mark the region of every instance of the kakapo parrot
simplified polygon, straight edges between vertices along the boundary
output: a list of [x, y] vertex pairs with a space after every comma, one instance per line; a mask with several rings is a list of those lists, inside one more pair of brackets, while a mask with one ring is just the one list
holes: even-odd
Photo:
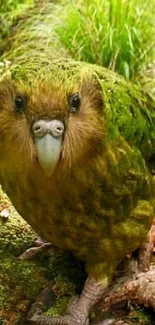
[[17, 210], [21, 215], [41, 237], [54, 244], [58, 248], [73, 252], [77, 257], [85, 262], [88, 277], [81, 295], [70, 314], [55, 318], [38, 315], [33, 316], [32, 321], [37, 324], [50, 325], [54, 324], [81, 325], [88, 324], [89, 311], [105, 291], [110, 283], [116, 268], [126, 255], [134, 251], [141, 246], [146, 237], [154, 215], [154, 188], [152, 166], [155, 147], [155, 106], [153, 100], [138, 86], [126, 81], [120, 76], [102, 67], [82, 62], [77, 62], [71, 59], [59, 59], [47, 60], [43, 59], [29, 61], [23, 60], [22, 64], [13, 65], [10, 69], [3, 74], [0, 83], [0, 182]]

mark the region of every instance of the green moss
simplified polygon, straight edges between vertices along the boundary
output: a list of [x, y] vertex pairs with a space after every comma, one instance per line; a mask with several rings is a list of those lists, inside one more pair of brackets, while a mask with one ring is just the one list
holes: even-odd
[[[42, 258], [42, 261], [20, 261], [16, 259], [9, 253], [0, 253], [1, 267], [0, 296], [0, 322], [9, 321], [13, 318], [13, 325], [23, 325], [27, 311], [31, 304], [32, 304], [48, 282], [49, 279], [55, 278], [55, 283], [53, 286], [53, 290], [55, 294], [55, 304], [44, 314], [52, 316], [64, 314], [70, 299], [77, 294], [77, 287], [82, 286], [84, 278], [84, 273], [81, 268], [81, 264], [69, 254], [57, 253], [53, 253], [48, 263], [47, 257]], [[73, 280], [73, 274], [75, 274], [74, 281]]]
[[85, 282], [86, 276], [84, 269], [84, 265], [70, 253], [66, 253], [59, 251], [52, 254], [49, 260], [48, 268], [47, 269], [46, 274], [49, 279], [54, 279], [55, 283], [53, 287], [53, 290], [55, 294], [55, 301], [54, 305], [45, 312], [45, 315], [54, 316], [62, 315], [66, 311], [68, 303], [73, 296], [79, 295], [82, 290], [84, 282]]
[[45, 278], [42, 277], [42, 266], [37, 266], [34, 262], [26, 261], [19, 261], [14, 257], [19, 255], [27, 248], [31, 246], [35, 236], [36, 236], [28, 224], [20, 217], [11, 204], [11, 203], [5, 194], [0, 190], [0, 212], [6, 207], [9, 212], [8, 220], [0, 216], [0, 260], [1, 264], [0, 289], [0, 324], [5, 325], [9, 324], [18, 325], [22, 324], [25, 317], [25, 313], [31, 301], [33, 301], [43, 287], [46, 282]]
[[130, 323], [128, 324], [135, 325], [153, 325], [154, 323], [154, 317], [153, 313], [151, 314], [152, 313], [148, 310], [144, 308], [136, 307], [138, 308], [132, 308], [132, 309], [129, 314], [126, 318], [126, 320]]
[[72, 297], [78, 295], [82, 290], [83, 286], [86, 276], [84, 269], [84, 265], [79, 260], [72, 256], [72, 254], [60, 252], [55, 252], [50, 258], [49, 262], [48, 271], [48, 276], [50, 279], [53, 278], [55, 279], [55, 283], [53, 287], [54, 292], [56, 297], [54, 305], [50, 308], [48, 310], [45, 314], [50, 316], [54, 316], [63, 315], [67, 308], [69, 302]]
[[45, 314], [46, 315], [52, 316], [56, 316], [63, 315], [65, 312], [67, 308], [67, 306], [70, 300], [74, 295], [75, 297], [75, 285], [72, 283], [66, 278], [64, 278], [60, 276], [59, 275], [56, 279], [55, 284], [53, 287], [53, 289], [56, 295], [56, 297], [54, 305], [50, 308], [49, 308]]
[[69, 296], [67, 297], [63, 296], [65, 297], [57, 297], [55, 302], [54, 306], [53, 306], [50, 308], [49, 309], [45, 314], [47, 316], [56, 316], [63, 315], [66, 311], [70, 298]]
[[0, 295], [0, 308], [1, 312], [0, 317], [1, 320], [9, 320], [14, 319], [14, 324], [21, 324], [21, 320], [25, 314], [26, 311], [31, 301], [33, 301], [42, 289], [46, 282], [45, 278], [43, 278], [41, 274], [42, 272], [42, 267], [38, 268], [38, 266], [33, 262], [16, 260], [11, 254], [5, 253], [0, 253], [1, 267]]
[[24, 250], [31, 246], [33, 242], [36, 235], [32, 229], [19, 215], [16, 211], [11, 204], [11, 203], [5, 194], [0, 190], [0, 211], [4, 205], [9, 211], [9, 216], [6, 220], [1, 217], [0, 218], [0, 251], [4, 251], [9, 252], [15, 255], [16, 256], [20, 255]]

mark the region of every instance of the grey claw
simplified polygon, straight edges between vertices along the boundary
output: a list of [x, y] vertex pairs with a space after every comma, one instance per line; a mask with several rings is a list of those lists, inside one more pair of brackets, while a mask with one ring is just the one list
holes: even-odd
[[116, 320], [113, 318], [109, 319], [107, 319], [102, 322], [96, 324], [99, 325], [113, 325]]

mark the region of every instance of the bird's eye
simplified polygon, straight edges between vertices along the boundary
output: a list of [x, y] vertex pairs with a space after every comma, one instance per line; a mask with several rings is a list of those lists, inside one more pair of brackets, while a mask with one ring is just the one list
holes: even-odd
[[79, 94], [77, 93], [73, 95], [70, 97], [70, 100], [71, 112], [74, 113], [78, 112], [80, 109], [81, 99]]
[[24, 96], [20, 96], [18, 94], [15, 98], [14, 104], [15, 102], [15, 108], [16, 112], [21, 113], [23, 113], [25, 111], [26, 105], [26, 98]]

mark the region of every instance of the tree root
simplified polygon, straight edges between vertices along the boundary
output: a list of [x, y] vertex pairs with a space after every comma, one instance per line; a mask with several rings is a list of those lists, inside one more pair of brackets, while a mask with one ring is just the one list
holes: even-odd
[[[155, 311], [155, 268], [151, 268], [148, 272], [144, 272], [132, 274], [129, 278], [125, 276], [117, 279], [114, 283], [108, 290], [105, 295], [100, 301], [97, 305], [95, 309], [95, 314], [98, 316], [95, 319], [95, 323], [99, 324], [98, 319], [104, 319], [106, 315], [115, 310], [121, 308], [129, 303], [152, 308]], [[113, 323], [117, 325], [117, 322]]]

